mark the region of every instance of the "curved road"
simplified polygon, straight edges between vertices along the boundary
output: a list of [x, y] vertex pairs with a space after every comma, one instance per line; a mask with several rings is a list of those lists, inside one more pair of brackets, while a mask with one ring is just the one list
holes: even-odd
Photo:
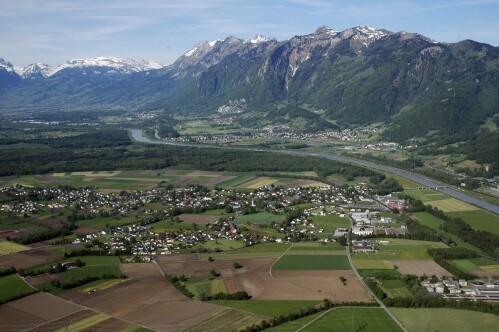
[[[499, 215], [499, 206], [489, 203], [469, 195], [462, 191], [449, 187], [449, 185], [430, 179], [418, 174], [388, 166], [378, 164], [342, 155], [330, 153], [318, 153], [308, 152], [267, 150], [249, 149], [255, 151], [271, 152], [291, 155], [320, 157], [328, 159], [388, 172], [408, 179], [420, 184], [424, 187], [430, 187], [447, 195], [474, 205]], [[131, 129], [130, 131], [133, 139], [139, 142], [151, 144], [161, 144], [183, 146], [211, 148], [237, 149], [232, 147], [202, 146], [198, 144], [180, 143], [152, 140], [144, 136], [141, 129]]]

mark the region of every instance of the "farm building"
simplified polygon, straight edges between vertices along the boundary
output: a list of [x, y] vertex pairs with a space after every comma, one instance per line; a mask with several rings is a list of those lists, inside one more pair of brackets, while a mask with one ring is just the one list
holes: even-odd
[[353, 249], [354, 252], [362, 253], [366, 253], [375, 252], [375, 248], [373, 243], [363, 240], [360, 241], [352, 241]]

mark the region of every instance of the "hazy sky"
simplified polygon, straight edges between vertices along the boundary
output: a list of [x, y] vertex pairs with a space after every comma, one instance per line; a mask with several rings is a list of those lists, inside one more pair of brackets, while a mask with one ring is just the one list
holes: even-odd
[[38, 62], [56, 65], [73, 58], [85, 58], [99, 56], [133, 57], [155, 60], [168, 65], [196, 44], [206, 40], [222, 39], [231, 35], [248, 40], [257, 33], [283, 40], [293, 36], [311, 33], [324, 24], [339, 31], [355, 26], [364, 25], [395, 31], [417, 32], [442, 42], [455, 42], [466, 38], [499, 46], [499, 0], [363, 0], [359, 1], [337, 0], [141, 0], [133, 1], [115, 0], [0, 0], [0, 57], [20, 66]]

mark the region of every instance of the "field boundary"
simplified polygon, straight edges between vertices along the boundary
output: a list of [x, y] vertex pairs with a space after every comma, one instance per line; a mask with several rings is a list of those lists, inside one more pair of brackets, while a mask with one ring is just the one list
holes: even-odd
[[270, 277], [276, 280], [278, 279], [272, 275], [272, 270], [274, 266], [280, 259], [286, 255], [286, 253], [290, 251], [293, 246], [293, 244], [292, 242], [288, 249], [281, 254], [274, 262], [271, 266], [269, 270], [269, 273]]

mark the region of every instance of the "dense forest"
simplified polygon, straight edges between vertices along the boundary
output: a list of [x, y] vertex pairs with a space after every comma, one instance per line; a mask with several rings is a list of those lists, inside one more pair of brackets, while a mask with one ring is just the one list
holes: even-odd
[[261, 172], [268, 172], [285, 171], [289, 172], [308, 171], [315, 170], [321, 179], [331, 174], [340, 174], [352, 179], [358, 176], [375, 176], [374, 171], [322, 158], [284, 155], [267, 152], [229, 149], [220, 149], [161, 145], [150, 145], [131, 142], [126, 131], [113, 129], [104, 131], [93, 131], [70, 137], [54, 138], [36, 141], [28, 140], [22, 145], [15, 144], [5, 145], [0, 151], [0, 176], [96, 170], [135, 169], [157, 169], [173, 166], [181, 166], [194, 169], [218, 171]]

